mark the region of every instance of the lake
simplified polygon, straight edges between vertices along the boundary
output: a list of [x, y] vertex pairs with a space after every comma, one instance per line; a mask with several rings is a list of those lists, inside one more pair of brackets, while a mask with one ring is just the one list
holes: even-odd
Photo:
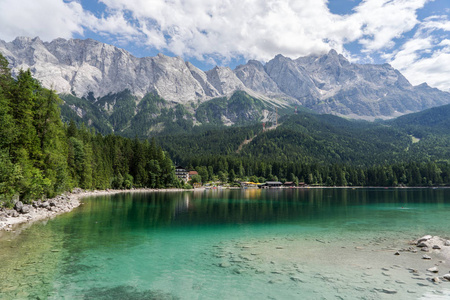
[[21, 234], [5, 233], [0, 241], [0, 299], [422, 299], [448, 299], [450, 295], [450, 282], [432, 283], [426, 269], [438, 265], [440, 276], [450, 272], [450, 263], [439, 258], [439, 250], [431, 250], [433, 260], [427, 261], [422, 259], [423, 252], [400, 251], [400, 255], [393, 255], [396, 251], [410, 248], [409, 241], [427, 234], [450, 238], [450, 189], [311, 189], [217, 190], [123, 194], [85, 198], [82, 205], [73, 211], [50, 220], [19, 228]]

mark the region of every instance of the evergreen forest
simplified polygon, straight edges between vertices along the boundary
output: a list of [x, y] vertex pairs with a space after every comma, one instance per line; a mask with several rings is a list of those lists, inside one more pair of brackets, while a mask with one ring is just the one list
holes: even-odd
[[155, 188], [180, 187], [180, 183], [175, 175], [173, 163], [169, 157], [155, 141], [124, 138], [110, 134], [105, 136], [83, 125], [78, 126], [73, 122], [62, 123], [60, 112], [61, 99], [52, 91], [44, 88], [31, 75], [30, 71], [21, 71], [15, 80], [11, 75], [7, 60], [0, 54], [0, 204], [11, 206], [16, 198], [26, 203], [44, 197], [52, 197], [76, 187], [84, 189], [97, 189], [143, 187]]

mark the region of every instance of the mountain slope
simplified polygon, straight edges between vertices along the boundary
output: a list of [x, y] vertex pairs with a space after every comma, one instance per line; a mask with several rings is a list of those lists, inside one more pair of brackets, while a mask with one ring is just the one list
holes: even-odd
[[188, 133], [193, 130], [195, 126], [220, 127], [238, 125], [242, 126], [271, 120], [277, 108], [285, 113], [294, 110], [281, 106], [277, 106], [272, 103], [255, 98], [242, 91], [237, 91], [229, 97], [214, 98], [198, 104], [193, 104], [186, 106], [179, 103], [167, 101], [156, 93], [149, 93], [140, 100], [129, 91], [129, 89], [119, 93], [107, 95], [96, 99], [90, 94], [85, 98], [78, 98], [72, 95], [62, 94], [63, 103], [61, 107], [61, 114], [64, 122], [72, 120], [79, 124], [84, 123], [104, 134], [114, 133], [125, 136], [147, 138], [151, 136], [160, 135]]

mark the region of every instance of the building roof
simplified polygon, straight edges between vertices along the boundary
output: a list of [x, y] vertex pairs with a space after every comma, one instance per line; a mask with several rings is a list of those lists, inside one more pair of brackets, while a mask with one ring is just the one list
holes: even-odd
[[189, 171], [189, 175], [198, 175], [198, 172], [196, 171]]

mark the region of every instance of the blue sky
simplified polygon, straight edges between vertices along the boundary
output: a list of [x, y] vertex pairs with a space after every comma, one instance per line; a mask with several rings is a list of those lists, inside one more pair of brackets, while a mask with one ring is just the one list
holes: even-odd
[[202, 69], [206, 70], [218, 65], [234, 67], [252, 58], [266, 62], [278, 54], [294, 58], [311, 54], [323, 54], [334, 48], [353, 62], [366, 63], [389, 63], [400, 71], [414, 84], [425, 82], [434, 87], [450, 91], [450, 0], [245, 0], [226, 0], [222, 1], [198, 0], [0, 0], [0, 39], [10, 41], [19, 36], [39, 37], [46, 42], [56, 38], [91, 38], [125, 49], [137, 57], [153, 56], [160, 52], [172, 56], [180, 56]]

